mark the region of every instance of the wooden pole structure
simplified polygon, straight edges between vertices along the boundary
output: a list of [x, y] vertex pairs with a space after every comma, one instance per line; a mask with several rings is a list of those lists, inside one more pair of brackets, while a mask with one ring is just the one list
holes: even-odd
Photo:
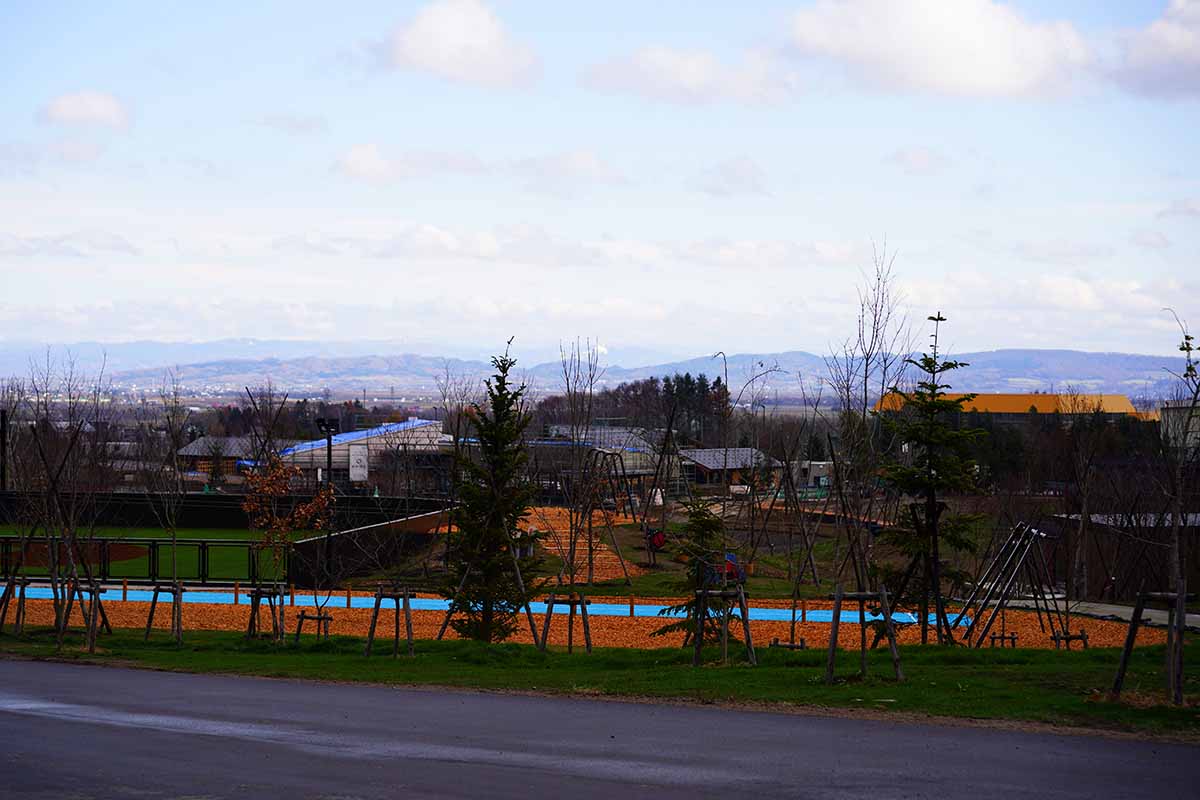
[[737, 586], [738, 601], [741, 613], [746, 647], [749, 661], [752, 666], [757, 666], [757, 659], [753, 644], [748, 603], [742, 586], [739, 582]]
[[405, 619], [408, 654], [410, 657], [415, 656], [415, 652], [412, 615], [410, 597], [410, 592], [407, 588], [404, 590], [403, 605]]
[[588, 601], [582, 594], [580, 597], [580, 610], [582, 622], [585, 641], [585, 650], [589, 655], [592, 651], [592, 642], [588, 610]]
[[382, 587], [379, 587], [375, 595], [372, 616], [370, 621], [366, 645], [364, 652], [365, 658], [370, 656], [376, 629], [382, 598]]
[[702, 662], [702, 652], [704, 633], [704, 627], [707, 615], [708, 599], [708, 589], [704, 588], [699, 591], [696, 613], [697, 626], [694, 638], [694, 642], [693, 667], [699, 667]]
[[383, 601], [390, 600], [394, 605], [393, 644], [392, 652], [393, 658], [398, 657], [400, 637], [400, 617], [404, 615], [407, 653], [410, 657], [415, 655], [415, 650], [411, 606], [411, 589], [407, 588], [392, 587], [391, 591], [385, 591], [381, 583], [377, 588], [366, 644], [364, 650], [364, 657], [370, 657]]
[[95, 652], [99, 614], [99, 604], [100, 602], [99, 595], [102, 590], [94, 583], [89, 586], [90, 600], [90, 607], [88, 615], [87, 640], [88, 651], [90, 654]]
[[548, 643], [548, 636], [555, 603], [555, 596], [552, 592], [547, 599], [547, 608], [545, 616], [543, 629], [540, 640], [535, 636], [535, 644], [540, 650], [545, 651]]
[[905, 679], [900, 660], [895, 633], [895, 627], [886, 587], [881, 582], [880, 589], [880, 598], [881, 610], [884, 617], [891, 659], [893, 664], [895, 679], [902, 683]]
[[575, 615], [574, 593], [572, 591], [569, 595], [568, 625], [567, 640], [567, 651], [569, 655], [573, 652], [573, 631]]
[[832, 684], [834, 680], [835, 663], [838, 645], [838, 637], [843, 595], [842, 585], [838, 583], [835, 590], [835, 597], [832, 615], [829, 647], [827, 661], [825, 679], [825, 684]]
[[1133, 650], [1147, 598], [1144, 592], [1139, 592], [1135, 605], [1120, 658], [1117, 671], [1113, 685], [1109, 693], [1109, 699], [1113, 701], [1117, 700], [1121, 694], [1129, 660]]

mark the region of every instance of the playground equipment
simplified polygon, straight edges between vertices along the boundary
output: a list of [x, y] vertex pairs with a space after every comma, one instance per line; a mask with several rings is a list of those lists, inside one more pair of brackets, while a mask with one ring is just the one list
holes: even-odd
[[1069, 649], [1072, 642], [1081, 641], [1085, 649], [1089, 644], [1086, 631], [1070, 632], [1067, 610], [1055, 592], [1044, 547], [1056, 544], [1058, 538], [1025, 523], [1017, 523], [994, 554], [950, 627], [956, 628], [964, 618], [969, 619], [963, 641], [976, 648], [981, 647], [997, 619], [1001, 618], [1010, 601], [1019, 591], [1026, 590], [1033, 603], [1041, 630], [1045, 633], [1048, 624], [1050, 637], [1058, 647], [1064, 645]]

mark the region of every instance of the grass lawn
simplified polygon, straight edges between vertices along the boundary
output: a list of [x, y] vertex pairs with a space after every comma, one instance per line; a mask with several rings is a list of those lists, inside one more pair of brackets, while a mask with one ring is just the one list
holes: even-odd
[[861, 681], [855, 675], [857, 653], [843, 653], [838, 664], [839, 681], [830, 687], [823, 683], [825, 652], [759, 649], [760, 665], [690, 667], [690, 650], [599, 649], [591, 655], [540, 652], [527, 644], [484, 645], [459, 641], [417, 641], [417, 657], [392, 659], [386, 641], [369, 660], [362, 657], [363, 639], [341, 636], [320, 644], [309, 638], [298, 647], [245, 640], [239, 633], [187, 631], [184, 647], [177, 649], [162, 637], [145, 644], [137, 631], [122, 631], [101, 639], [102, 652], [90, 657], [81, 650], [81, 637], [73, 635], [64, 651], [56, 656], [49, 631], [40, 630], [20, 639], [0, 635], [0, 653], [196, 672], [210, 672], [392, 684], [508, 689], [595, 696], [669, 698], [698, 702], [764, 703], [913, 713], [953, 717], [1036, 722], [1117, 731], [1153, 732], [1200, 740], [1200, 643], [1188, 645], [1187, 688], [1193, 705], [1178, 709], [1157, 704], [1162, 695], [1162, 647], [1141, 648], [1134, 654], [1126, 684], [1128, 703], [1114, 704], [1101, 699], [1111, 681], [1118, 654], [1117, 650], [1060, 651], [904, 647], [901, 654], [908, 681], [899, 684], [890, 678], [890, 662], [885, 651], [870, 654], [871, 677]]

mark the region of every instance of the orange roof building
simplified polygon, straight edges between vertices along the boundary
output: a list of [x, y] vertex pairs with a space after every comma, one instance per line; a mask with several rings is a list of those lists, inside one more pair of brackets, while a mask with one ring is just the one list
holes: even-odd
[[[1136, 410], [1127, 396], [1114, 394], [1059, 394], [1055, 393], [997, 394], [980, 393], [963, 405], [966, 411], [1004, 415], [1022, 415], [1031, 413], [1046, 414], [1058, 413], [1066, 415], [1090, 414], [1097, 411], [1107, 415], [1137, 415]], [[905, 405], [904, 398], [896, 394], [887, 394], [876, 403], [875, 411], [898, 411]], [[945, 398], [954, 400], [968, 395], [960, 393], [946, 393]]]

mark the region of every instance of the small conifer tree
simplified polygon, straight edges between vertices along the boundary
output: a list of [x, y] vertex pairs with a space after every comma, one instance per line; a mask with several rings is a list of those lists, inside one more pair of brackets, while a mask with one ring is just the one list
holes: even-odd
[[[650, 633], [655, 637], [677, 633], [694, 634], [701, 601], [695, 593], [701, 588], [720, 589], [722, 571], [725, 567], [725, 554], [722, 549], [724, 521], [699, 499], [693, 499], [686, 507], [688, 518], [682, 533], [679, 548], [688, 559], [685, 579], [676, 585], [687, 597], [681, 604], [664, 608], [659, 612], [659, 616], [672, 617], [672, 621]], [[707, 600], [708, 611], [703, 635], [706, 642], [719, 641], [721, 635], [722, 619], [730, 601], [712, 597]]]
[[973, 393], [950, 398], [944, 390], [951, 388], [945, 381], [945, 374], [968, 364], [942, 358], [939, 349], [940, 323], [947, 320], [939, 313], [928, 318], [934, 325], [931, 350], [919, 358], [906, 360], [921, 373], [914, 390], [908, 393], [895, 386], [888, 391], [902, 400], [900, 413], [886, 419], [885, 423], [902, 447], [884, 463], [883, 474], [903, 494], [914, 500], [908, 505], [910, 528], [902, 527], [893, 534], [902, 549], [923, 559], [925, 579], [923, 590], [933, 595], [938, 643], [953, 641], [942, 595], [941, 544], [946, 544], [957, 550], [970, 550], [974, 543], [965, 535], [976, 521], [974, 516], [948, 514], [944, 496], [949, 493], [966, 491], [974, 487], [976, 479], [975, 463], [970, 456], [970, 447], [985, 431], [959, 426], [967, 405], [975, 398]]
[[528, 453], [522, 436], [531, 419], [524, 406], [525, 384], [515, 387], [510, 382], [510, 371], [517, 362], [506, 353], [491, 360], [496, 374], [486, 382], [487, 398], [485, 405], [473, 404], [470, 408], [471, 427], [477, 440], [476, 457], [461, 455], [456, 472], [458, 505], [452, 513], [453, 532], [449, 534], [448, 575], [443, 594], [451, 601], [454, 631], [468, 638], [488, 642], [503, 641], [516, 631], [519, 611], [528, 601], [534, 587], [524, 582], [521, 574], [530, 574], [537, 564], [533, 556], [517, 557], [515, 547], [519, 521], [527, 514], [535, 493], [526, 476]]

